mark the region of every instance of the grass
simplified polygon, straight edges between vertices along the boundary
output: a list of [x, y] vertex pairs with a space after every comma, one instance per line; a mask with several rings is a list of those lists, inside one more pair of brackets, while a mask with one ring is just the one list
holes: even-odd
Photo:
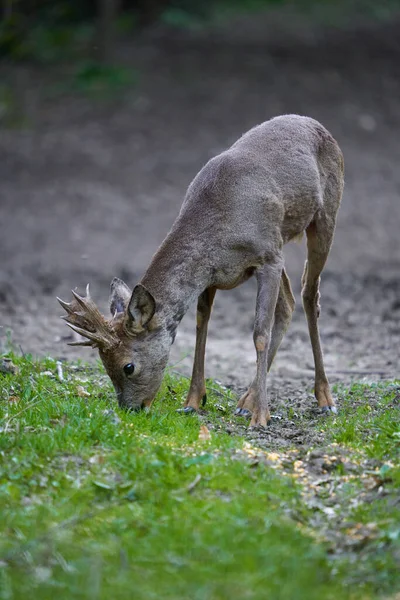
[[371, 457], [382, 458], [390, 456], [393, 451], [398, 455], [400, 450], [400, 421], [399, 417], [400, 399], [400, 384], [395, 382], [388, 384], [379, 384], [375, 383], [367, 385], [355, 384], [348, 390], [338, 390], [342, 405], [344, 409], [329, 430], [334, 441], [349, 444], [355, 448], [364, 448]]
[[[109, 598], [218, 600], [227, 598], [290, 600], [381, 598], [400, 589], [400, 580], [396, 562], [400, 555], [398, 486], [399, 479], [399, 385], [359, 386], [340, 391], [343, 417], [303, 425], [323, 429], [329, 446], [342, 460], [325, 459], [335, 468], [325, 472], [335, 486], [332, 493], [312, 475], [312, 449], [288, 449], [278, 454], [259, 449], [240, 436], [228, 434], [222, 426], [221, 410], [229, 411], [232, 398], [214, 384], [204, 429], [204, 417], [188, 417], [176, 413], [187, 391], [188, 381], [168, 375], [154, 407], [149, 414], [126, 414], [116, 409], [110, 384], [100, 367], [63, 364], [64, 380], [59, 382], [55, 360], [36, 361], [10, 355], [20, 372], [0, 376], [0, 598], [12, 600], [25, 597], [97, 599]], [[372, 478], [384, 492], [364, 486]], [[341, 521], [333, 519], [329, 510], [344, 513]], [[346, 462], [356, 466], [349, 477]]]

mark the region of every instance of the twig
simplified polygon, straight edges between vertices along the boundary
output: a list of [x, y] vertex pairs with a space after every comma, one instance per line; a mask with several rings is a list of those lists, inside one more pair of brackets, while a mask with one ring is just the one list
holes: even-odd
[[197, 474], [194, 480], [187, 486], [186, 491], [189, 493], [191, 493], [201, 480], [201, 475], [199, 474]]

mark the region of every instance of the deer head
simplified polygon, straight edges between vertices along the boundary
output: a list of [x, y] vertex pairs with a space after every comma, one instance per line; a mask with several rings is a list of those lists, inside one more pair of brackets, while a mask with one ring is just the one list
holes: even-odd
[[63, 318], [71, 329], [87, 340], [72, 342], [68, 345], [79, 346], [90, 346], [98, 349], [101, 360], [114, 386], [120, 407], [135, 410], [150, 406], [161, 384], [165, 367], [168, 360], [171, 338], [167, 331], [160, 325], [156, 316], [156, 304], [154, 298], [144, 286], [138, 284], [132, 292], [122, 280], [115, 278], [111, 281], [110, 309], [112, 317], [106, 320], [90, 297], [88, 285], [85, 298], [73, 291], [73, 300], [68, 303], [56, 298], [67, 313]]

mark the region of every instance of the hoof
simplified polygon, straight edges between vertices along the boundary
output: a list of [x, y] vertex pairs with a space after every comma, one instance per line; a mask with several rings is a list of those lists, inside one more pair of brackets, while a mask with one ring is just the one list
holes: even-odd
[[257, 431], [261, 432], [266, 431], [266, 430], [269, 425], [269, 420], [266, 424], [266, 425], [259, 424], [253, 425], [250, 424], [248, 429], [251, 431], [253, 431], [257, 432]]
[[246, 418], [251, 418], [252, 414], [248, 409], [242, 408], [237, 408], [234, 414], [237, 416], [240, 416]]
[[192, 407], [188, 406], [183, 408], [177, 409], [177, 411], [176, 412], [189, 415], [190, 414], [195, 414], [198, 412]]
[[335, 406], [325, 406], [320, 408], [322, 414], [327, 414], [325, 415], [332, 414], [337, 414], [337, 407]]

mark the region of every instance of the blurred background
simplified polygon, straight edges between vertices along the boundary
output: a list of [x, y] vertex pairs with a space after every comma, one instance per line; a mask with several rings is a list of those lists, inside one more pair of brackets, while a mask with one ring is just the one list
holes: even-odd
[[[337, 139], [345, 155], [346, 186], [333, 249], [323, 276], [321, 329], [330, 379], [398, 377], [400, 338], [400, 0], [298, 0], [51, 0], [2, 0], [0, 20], [0, 348], [15, 347], [27, 352], [56, 356], [94, 358], [95, 352], [67, 348], [70, 335], [60, 320], [56, 294], [68, 299], [71, 289], [90, 282], [93, 296], [106, 311], [109, 281], [119, 275], [133, 288], [171, 226], [191, 180], [208, 159], [223, 150], [249, 128], [280, 113], [298, 113], [319, 119]], [[255, 301], [255, 283], [251, 281], [234, 291], [218, 293], [210, 330], [207, 373], [239, 389], [250, 381], [255, 357], [251, 335]], [[278, 386], [302, 378], [307, 386], [312, 384], [312, 358], [300, 302], [271, 376]], [[189, 373], [194, 341], [194, 309], [184, 320], [171, 357], [183, 372]], [[297, 298], [305, 253], [304, 245], [289, 244], [286, 251], [287, 266]]]

